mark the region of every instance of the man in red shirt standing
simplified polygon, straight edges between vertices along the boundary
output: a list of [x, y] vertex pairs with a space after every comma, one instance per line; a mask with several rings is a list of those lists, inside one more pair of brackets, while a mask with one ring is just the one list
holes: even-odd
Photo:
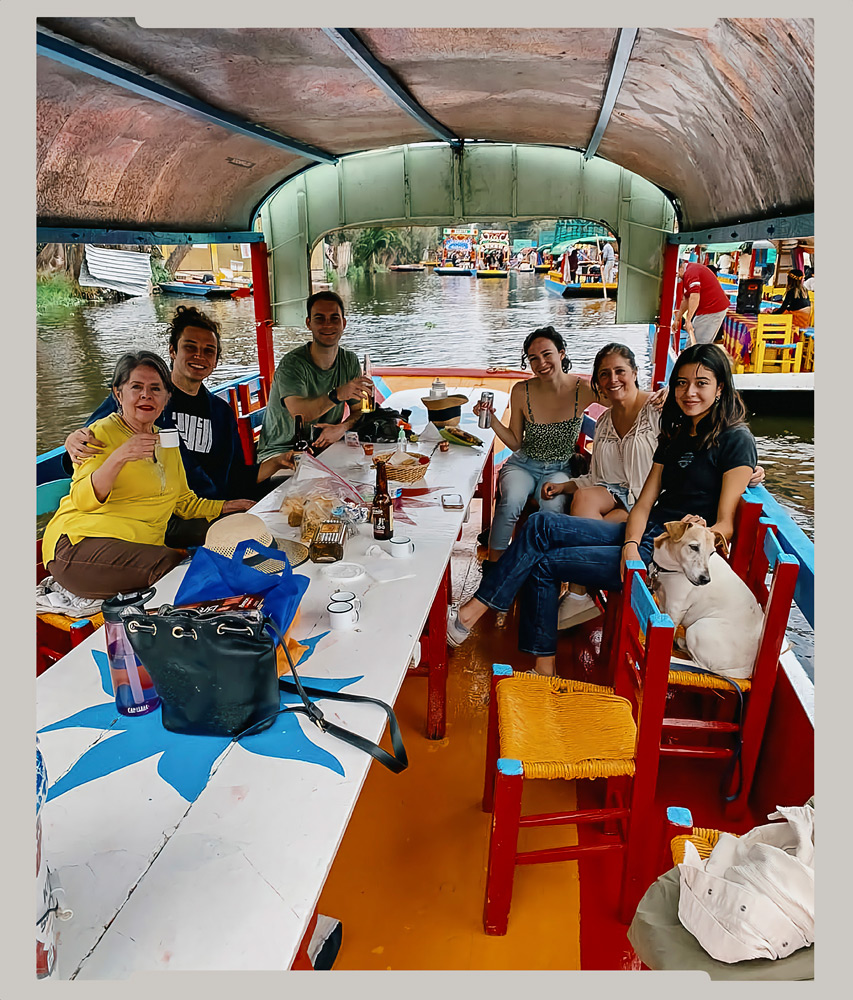
[[682, 284], [680, 305], [673, 321], [673, 331], [679, 332], [683, 317], [690, 344], [715, 342], [721, 329], [726, 315], [730, 307], [730, 302], [715, 274], [707, 266], [690, 262], [684, 257], [679, 260], [678, 276]]

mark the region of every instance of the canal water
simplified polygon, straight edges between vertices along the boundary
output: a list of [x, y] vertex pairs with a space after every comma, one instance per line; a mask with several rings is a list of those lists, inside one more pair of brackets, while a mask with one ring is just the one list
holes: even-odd
[[[642, 385], [649, 385], [651, 362], [646, 325], [615, 325], [615, 302], [601, 298], [565, 300], [546, 291], [543, 275], [512, 272], [508, 279], [478, 279], [467, 276], [440, 276], [427, 272], [385, 272], [354, 281], [342, 280], [335, 287], [346, 303], [348, 324], [343, 344], [361, 356], [367, 351], [375, 365], [464, 367], [519, 366], [523, 338], [533, 329], [551, 323], [565, 336], [575, 370], [589, 373], [596, 351], [610, 339], [625, 343], [636, 353]], [[224, 355], [210, 383], [220, 384], [257, 370], [253, 299], [230, 300], [157, 295], [113, 303], [92, 303], [39, 316], [37, 350], [37, 453], [62, 445], [68, 431], [80, 426], [105, 396], [116, 358], [126, 350], [151, 349], [167, 357], [165, 328], [177, 304], [197, 305], [220, 323]], [[814, 511], [814, 452], [813, 417], [804, 414], [752, 413], [750, 421], [769, 488], [806, 534], [813, 539]], [[310, 338], [306, 329], [274, 327], [275, 358]], [[797, 639], [797, 653], [811, 671], [811, 630], [795, 609], [791, 625]]]

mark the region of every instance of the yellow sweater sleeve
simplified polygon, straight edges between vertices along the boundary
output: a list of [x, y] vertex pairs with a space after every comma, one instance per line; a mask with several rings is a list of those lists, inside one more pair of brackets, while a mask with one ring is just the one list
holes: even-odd
[[202, 498], [198, 497], [188, 486], [184, 467], [178, 449], [170, 449], [171, 455], [178, 459], [176, 472], [178, 485], [178, 495], [175, 506], [175, 514], [182, 519], [205, 518], [211, 521], [221, 514], [224, 501]]
[[93, 512], [102, 509], [104, 505], [109, 502], [109, 494], [103, 503], [96, 496], [92, 482], [92, 475], [104, 462], [108, 455], [115, 448], [106, 448], [103, 454], [91, 457], [75, 468], [69, 495], [74, 506], [77, 510], [85, 512]]

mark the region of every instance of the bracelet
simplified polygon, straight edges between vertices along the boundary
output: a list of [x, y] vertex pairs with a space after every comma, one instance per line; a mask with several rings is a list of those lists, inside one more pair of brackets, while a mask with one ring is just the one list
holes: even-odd
[[634, 540], [629, 540], [625, 542], [624, 542], [622, 546], [621, 547], [622, 549], [629, 544], [632, 544], [637, 545], [638, 549], [639, 547], [639, 542], [638, 542]]

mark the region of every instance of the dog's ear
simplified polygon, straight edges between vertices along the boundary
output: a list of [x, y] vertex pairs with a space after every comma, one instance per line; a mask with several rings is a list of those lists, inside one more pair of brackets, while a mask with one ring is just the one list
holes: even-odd
[[723, 535], [717, 531], [713, 531], [715, 549], [719, 551], [724, 558], [728, 558], [729, 552], [729, 546], [727, 541]]
[[667, 534], [672, 541], [677, 542], [681, 539], [684, 533], [690, 525], [688, 522], [680, 521], [672, 521], [664, 523], [664, 527]]

